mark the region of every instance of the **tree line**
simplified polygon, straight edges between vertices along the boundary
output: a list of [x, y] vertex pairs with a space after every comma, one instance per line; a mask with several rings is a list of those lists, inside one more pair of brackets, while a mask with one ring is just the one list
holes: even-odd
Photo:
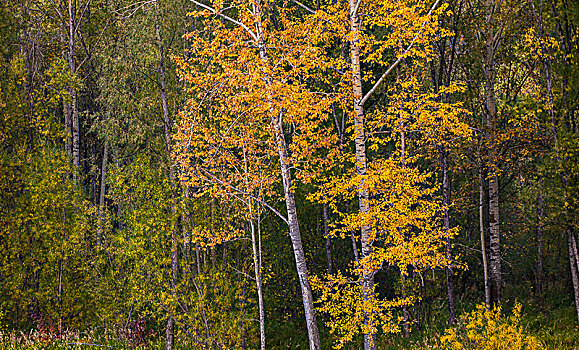
[[145, 323], [148, 337], [164, 337], [167, 350], [186, 345], [196, 348], [270, 348], [278, 345], [275, 333], [284, 328], [306, 341], [312, 350], [334, 345], [337, 349], [361, 341], [365, 350], [375, 350], [388, 333], [416, 334], [443, 315], [448, 326], [458, 323], [458, 311], [480, 302], [489, 310], [518, 298], [530, 301], [543, 312], [572, 305], [579, 323], [579, 141], [577, 125], [579, 64], [578, 0], [428, 0], [229, 1], [177, 0], [6, 0], [0, 7], [1, 48], [0, 83], [0, 321], [13, 330], [34, 328], [60, 335], [67, 330], [110, 329], [121, 335]]

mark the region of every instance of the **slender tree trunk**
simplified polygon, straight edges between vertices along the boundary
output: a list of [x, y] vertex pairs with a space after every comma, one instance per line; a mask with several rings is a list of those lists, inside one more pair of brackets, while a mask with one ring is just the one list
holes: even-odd
[[301, 288], [310, 345], [310, 350], [319, 350], [321, 348], [311, 288], [309, 281], [305, 256], [302, 244], [298, 220], [294, 195], [292, 187], [290, 169], [289, 171], [287, 152], [285, 148], [285, 140], [281, 129], [276, 129], [278, 149], [280, 159], [281, 169], [287, 212], [287, 216], [290, 236], [292, 243], [297, 270]]
[[570, 269], [572, 280], [576, 310], [578, 321], [579, 319], [579, 279], [577, 265], [578, 267], [578, 260], [577, 262], [578, 257], [576, 253], [576, 244], [573, 235], [573, 231], [567, 230], [568, 246], [568, 251], [569, 255]]
[[166, 330], [166, 349], [174, 349], [174, 331], [175, 321], [172, 313], [170, 313], [170, 314], [167, 321]]
[[328, 274], [333, 274], [332, 254], [331, 251], [331, 240], [328, 223], [329, 218], [328, 215], [328, 211], [327, 204], [323, 204], [323, 216], [324, 234], [326, 239], [325, 246], [327, 262], [328, 270]]
[[[253, 208], [253, 200], [248, 197], [247, 199], [247, 203], [249, 215], [249, 224], [251, 237], [253, 262], [256, 285], [258, 297], [258, 305], [260, 329], [260, 350], [266, 350], [265, 318], [262, 286], [261, 272], [262, 270], [261, 259], [261, 234], [260, 213], [259, 209], [257, 214], [258, 234], [259, 239], [256, 239]], [[246, 188], [249, 188], [248, 179], [248, 166], [245, 149], [243, 149], [243, 155], [245, 175]]]
[[[171, 220], [175, 220], [177, 190], [177, 186], [173, 162], [171, 158], [172, 148], [170, 133], [171, 121], [168, 106], [168, 100], [167, 96], [164, 57], [164, 50], [160, 30], [160, 26], [157, 22], [155, 25], [155, 33], [157, 42], [159, 59], [159, 73], [161, 93], [161, 97], [164, 126], [164, 132], [169, 170], [169, 174], [172, 188], [173, 206], [171, 210]], [[178, 268], [178, 249], [177, 222], [172, 224], [171, 241], [171, 282], [172, 294], [175, 295], [176, 291]], [[175, 319], [171, 310], [168, 317], [166, 332], [166, 350], [174, 350], [174, 333]]]
[[576, 266], [578, 272], [579, 274], [579, 253], [577, 245], [577, 242], [575, 238], [575, 235], [573, 227], [569, 227], [568, 230], [569, 234], [571, 238], [571, 245], [573, 252], [573, 254], [575, 258]]
[[493, 306], [500, 304], [502, 297], [501, 259], [500, 246], [500, 239], [498, 217], [499, 213], [498, 184], [498, 177], [494, 174], [489, 181], [489, 213], [490, 263], [491, 285], [491, 302]]
[[260, 350], [266, 350], [265, 319], [264, 307], [263, 298], [262, 288], [261, 271], [261, 265], [259, 259], [260, 252], [258, 252], [257, 242], [255, 232], [255, 228], [252, 209], [251, 201], [249, 205], [250, 219], [251, 238], [252, 244], [252, 248], [254, 267], [255, 277], [258, 296], [259, 319], [260, 325]]
[[313, 299], [301, 237], [293, 189], [286, 142], [282, 127], [283, 123], [282, 119], [283, 115], [282, 111], [276, 112], [271, 90], [272, 86], [270, 77], [268, 71], [268, 59], [266, 46], [263, 29], [261, 21], [261, 12], [259, 0], [253, 4], [255, 17], [256, 21], [255, 25], [258, 38], [258, 46], [264, 70], [264, 80], [266, 84], [267, 95], [271, 117], [271, 123], [278, 152], [284, 192], [287, 214], [287, 222], [295, 258], [297, 271], [301, 289], [310, 348], [310, 350], [320, 350], [321, 346], [317, 324]]
[[[22, 25], [22, 29], [19, 33], [19, 39], [20, 45], [24, 52], [24, 60], [26, 72], [25, 90], [26, 94], [25, 100], [27, 105], [28, 119], [29, 123], [27, 135], [27, 152], [31, 152], [33, 150], [34, 130], [33, 123], [34, 107], [32, 94], [34, 90], [34, 78], [37, 64], [36, 55], [36, 50], [35, 48], [37, 44], [35, 39], [31, 39], [28, 26], [26, 25]], [[29, 19], [28, 11], [22, 6], [20, 15], [22, 19], [22, 23], [26, 23]], [[64, 34], [64, 29], [62, 29], [62, 30]]]
[[[72, 88], [71, 87], [70, 91], [72, 98], [71, 106], [72, 112], [72, 148], [73, 164], [77, 169], [77, 171], [81, 172], [80, 165], [80, 148], [79, 125], [79, 118], [78, 109], [77, 94], [76, 89]], [[76, 177], [76, 175], [73, 176]]]
[[488, 147], [489, 169], [490, 173], [489, 182], [489, 220], [490, 260], [491, 302], [493, 306], [500, 304], [502, 297], [501, 259], [500, 246], [499, 215], [499, 178], [497, 172], [497, 156], [495, 135], [496, 113], [495, 80], [495, 66], [494, 57], [497, 44], [499, 38], [495, 36], [494, 23], [494, 18], [496, 7], [494, 0], [485, 0], [486, 27], [486, 44], [484, 68], [485, 82], [485, 93], [486, 139]]
[[351, 242], [352, 240], [352, 246], [354, 257], [354, 261], [357, 262], [359, 261], [359, 252], [358, 250], [356, 238], [354, 232], [350, 232]]
[[97, 245], [100, 249], [102, 242], [104, 228], [103, 227], [104, 204], [106, 185], [106, 171], [108, 160], [108, 142], [105, 141], [102, 163], [101, 172], [101, 179], [99, 201], [98, 223], [97, 240]]
[[485, 238], [484, 221], [484, 181], [483, 177], [482, 164], [479, 168], [479, 222], [481, 245], [481, 251], [483, 266], [484, 285], [485, 295], [485, 305], [489, 311], [491, 307], [491, 299], [490, 286], [488, 272], [488, 267]]
[[[215, 225], [215, 213], [214, 215], [215, 207], [215, 201], [212, 199], [210, 203], [210, 215], [211, 229], [214, 234], [216, 232]], [[212, 268], [216, 268], [216, 258], [215, 247], [214, 245], [210, 247], [211, 263]]]
[[540, 179], [540, 185], [537, 196], [537, 219], [536, 236], [537, 258], [536, 266], [535, 287], [535, 296], [541, 307], [543, 299], [542, 297], [543, 293], [543, 237], [544, 215], [544, 201], [542, 189], [544, 180]]
[[[359, 209], [360, 213], [367, 214], [370, 208], [369, 201], [369, 190], [363, 179], [367, 175], [366, 160], [366, 152], [364, 122], [364, 111], [363, 107], [360, 103], [363, 97], [362, 84], [362, 78], [360, 62], [360, 52], [358, 34], [360, 27], [360, 19], [355, 9], [357, 0], [350, 0], [350, 20], [351, 30], [353, 37], [350, 44], [350, 48], [354, 102], [354, 122], [355, 142], [356, 166], [356, 175], [362, 178], [361, 182], [358, 189]], [[364, 303], [371, 303], [374, 297], [374, 272], [363, 267], [362, 286], [362, 297]], [[373, 242], [370, 238], [370, 227], [366, 225], [361, 228], [361, 241], [362, 259], [371, 255], [373, 247]], [[364, 331], [364, 350], [372, 350], [376, 349], [376, 334], [371, 331]], [[374, 317], [366, 310], [364, 310], [364, 328], [368, 330], [374, 327], [373, 322]]]
[[241, 321], [241, 335], [240, 348], [243, 350], [247, 349], [246, 348], [246, 333], [245, 320], [246, 316], [245, 309], [246, 302], [247, 282], [247, 278], [244, 274], [243, 286], [242, 289], [241, 308], [241, 312], [242, 316]]
[[[63, 99], [63, 106], [65, 121], [66, 138], [65, 139], [65, 146], [67, 154], [72, 160], [72, 111], [71, 106], [71, 102]], [[68, 91], [70, 96], [70, 89]]]
[[196, 244], [195, 249], [196, 262], [197, 272], [197, 276], [200, 276], [202, 272], [201, 262], [201, 258], [198, 244]]
[[[442, 185], [443, 213], [443, 219], [445, 231], [448, 233], [450, 230], [449, 209], [450, 201], [450, 182], [449, 177], [448, 152], [445, 145], [443, 146], [441, 152]], [[449, 324], [453, 325], [456, 321], [456, 313], [453, 283], [453, 273], [451, 267], [447, 266], [445, 269], [446, 274], [447, 296], [449, 312]], [[451, 245], [450, 238], [446, 238], [446, 246], [445, 253], [447, 261], [451, 256]]]
[[308, 275], [304, 251], [302, 244], [296, 208], [294, 195], [292, 187], [290, 169], [289, 171], [287, 152], [285, 148], [285, 141], [281, 130], [276, 130], [278, 147], [284, 191], [286, 201], [287, 215], [290, 237], [292, 242], [298, 275], [300, 282], [305, 313], [311, 350], [317, 350], [321, 349], [318, 329], [316, 319], [312, 293]]
[[[404, 337], [409, 339], [410, 335], [410, 314], [407, 305], [403, 305], [403, 323]], [[404, 272], [401, 277], [401, 286], [402, 298], [405, 299], [407, 298], [406, 287], [406, 280]]]
[[[80, 155], [79, 134], [79, 121], [77, 97], [77, 92], [74, 87], [70, 86], [68, 90], [71, 100], [67, 109], [70, 114], [71, 131], [72, 139], [72, 155], [73, 165], [77, 168], [73, 173], [73, 177], [76, 181], [77, 177], [76, 172], [78, 171]], [[77, 24], [75, 18], [76, 9], [73, 0], [68, 0], [68, 30], [69, 34], [68, 51], [68, 60], [69, 70], [71, 74], [76, 74], [76, 69], [74, 60], [75, 50], [75, 37]]]

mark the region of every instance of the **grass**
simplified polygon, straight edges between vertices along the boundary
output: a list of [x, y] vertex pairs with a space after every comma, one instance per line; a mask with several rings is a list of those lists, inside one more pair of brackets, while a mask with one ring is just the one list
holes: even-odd
[[[54, 337], [35, 331], [27, 333], [20, 332], [0, 333], [0, 349], [44, 350], [71, 349], [85, 350], [90, 349], [113, 349], [126, 350], [143, 349], [160, 350], [165, 348], [164, 339], [158, 337], [144, 345], [133, 344], [112, 332], [105, 332], [99, 335], [93, 332], [85, 333], [67, 333], [61, 338]], [[523, 306], [523, 314], [521, 320], [521, 324], [526, 333], [538, 337], [545, 345], [545, 349], [562, 350], [579, 350], [579, 332], [574, 305], [560, 305], [555, 309], [541, 310], [532, 303], [528, 303]], [[405, 338], [400, 334], [378, 336], [378, 349], [385, 350], [427, 349], [436, 344], [441, 335], [444, 334], [446, 316], [442, 307], [439, 313], [432, 324], [428, 325], [420, 332], [413, 332], [409, 338]], [[304, 327], [290, 321], [277, 323], [272, 319], [267, 330], [268, 338], [267, 349], [308, 349], [307, 336]], [[323, 349], [331, 349], [332, 336], [328, 332], [323, 323], [319, 321]], [[345, 347], [344, 350], [353, 350], [362, 348], [361, 338]], [[180, 345], [176, 341], [177, 349], [190, 349]], [[510, 313], [508, 304], [505, 308], [505, 314]]]

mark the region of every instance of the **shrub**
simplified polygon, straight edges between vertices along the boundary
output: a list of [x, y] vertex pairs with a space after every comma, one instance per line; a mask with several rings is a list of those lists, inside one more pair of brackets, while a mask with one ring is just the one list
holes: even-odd
[[521, 303], [516, 303], [513, 309], [512, 315], [505, 317], [501, 317], [501, 308], [498, 307], [488, 311], [484, 305], [478, 305], [474, 311], [461, 317], [456, 326], [445, 331], [445, 335], [440, 338], [439, 349], [450, 350], [470, 349], [477, 350], [539, 350], [544, 349], [544, 345], [536, 337], [526, 334], [523, 328], [520, 324], [521, 312]]

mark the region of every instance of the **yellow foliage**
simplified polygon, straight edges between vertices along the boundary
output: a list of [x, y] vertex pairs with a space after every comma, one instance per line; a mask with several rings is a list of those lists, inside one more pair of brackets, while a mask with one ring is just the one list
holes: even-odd
[[[411, 303], [411, 298], [401, 298], [393, 300], [381, 300], [376, 293], [365, 301], [363, 296], [362, 287], [358, 281], [351, 281], [339, 272], [334, 275], [329, 275], [325, 281], [315, 276], [310, 279], [313, 291], [321, 294], [318, 300], [320, 305], [316, 311], [329, 315], [332, 321], [328, 323], [330, 333], [337, 336], [337, 341], [334, 345], [333, 349], [340, 349], [348, 342], [352, 341], [355, 335], [359, 333], [376, 333], [380, 324], [384, 333], [395, 333], [399, 331], [398, 324], [403, 320], [394, 318], [392, 310]], [[363, 322], [365, 312], [373, 318], [367, 327]]]
[[520, 324], [521, 312], [521, 303], [516, 303], [513, 309], [513, 314], [506, 317], [502, 317], [500, 306], [491, 310], [487, 310], [484, 304], [477, 306], [476, 310], [460, 318], [458, 326], [446, 330], [445, 335], [441, 337], [440, 344], [435, 348], [449, 350], [469, 349], [478, 350], [534, 350], [543, 349], [544, 345], [536, 337], [526, 334], [523, 328]]

